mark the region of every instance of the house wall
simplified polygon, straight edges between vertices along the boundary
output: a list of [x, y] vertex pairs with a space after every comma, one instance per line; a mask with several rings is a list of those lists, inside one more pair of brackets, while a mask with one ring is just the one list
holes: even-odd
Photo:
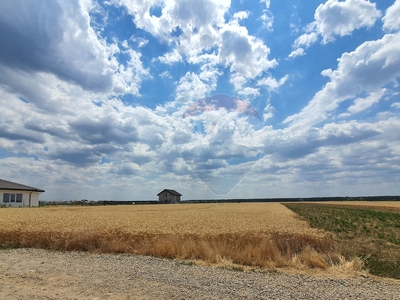
[[[39, 206], [39, 192], [24, 191], [18, 190], [0, 190], [0, 206], [22, 207], [29, 207], [29, 197], [31, 193], [31, 207], [35, 207]], [[3, 197], [4, 193], [15, 194], [22, 194], [22, 202], [12, 202], [4, 203], [3, 201]]]
[[162, 202], [175, 203], [180, 202], [180, 196], [177, 196], [170, 193], [166, 191], [163, 191], [159, 196], [159, 201]]

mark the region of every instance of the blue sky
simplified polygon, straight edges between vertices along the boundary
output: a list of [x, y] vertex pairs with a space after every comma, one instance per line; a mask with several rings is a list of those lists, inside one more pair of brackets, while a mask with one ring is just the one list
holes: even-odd
[[325, 1], [234, 1], [88, 0], [40, 0], [34, 1], [6, 0], [0, 2], [0, 178], [46, 189], [40, 199], [149, 200], [164, 188], [177, 189], [185, 199], [390, 195], [400, 195], [400, 19], [400, 1], [331, 0]]

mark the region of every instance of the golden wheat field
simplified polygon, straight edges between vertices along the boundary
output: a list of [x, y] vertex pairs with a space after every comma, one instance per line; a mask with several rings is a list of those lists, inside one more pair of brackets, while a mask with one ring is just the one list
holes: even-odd
[[343, 261], [333, 242], [322, 233], [309, 227], [307, 223], [296, 218], [295, 214], [284, 206], [277, 203], [241, 203], [219, 204], [207, 204], [96, 206], [73, 207], [13, 208], [0, 209], [0, 246], [5, 247], [29, 247], [68, 251], [79, 251], [139, 254], [161, 257], [204, 261], [210, 263], [226, 263], [236, 265], [263, 267], [308, 267], [325, 269]]
[[296, 218], [294, 213], [279, 203], [242, 203], [218, 204], [209, 204], [154, 205], [108, 206], [80, 206], [70, 207], [64, 206], [56, 207], [5, 209], [0, 210], [0, 227], [7, 230], [21, 229], [22, 230], [71, 232], [121, 230], [132, 233], [162, 233], [166, 234], [177, 233], [181, 234], [186, 233], [203, 235], [229, 233], [256, 233], [271, 232], [308, 234], [316, 235], [317, 231], [309, 227], [307, 223]]

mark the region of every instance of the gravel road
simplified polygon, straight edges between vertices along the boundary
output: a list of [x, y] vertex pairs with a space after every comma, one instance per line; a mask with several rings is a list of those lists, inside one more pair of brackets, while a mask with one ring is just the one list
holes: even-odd
[[31, 249], [0, 250], [0, 299], [192, 299], [356, 299], [400, 299], [400, 281], [375, 280], [368, 277], [362, 277], [350, 279], [333, 279], [301, 275], [291, 275], [279, 273], [242, 272], [219, 268], [185, 264], [177, 261], [140, 256], [94, 254], [75, 252], [59, 252]]

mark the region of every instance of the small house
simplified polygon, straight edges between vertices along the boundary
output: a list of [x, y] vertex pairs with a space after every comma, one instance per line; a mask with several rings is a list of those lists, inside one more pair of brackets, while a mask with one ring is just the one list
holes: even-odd
[[159, 202], [166, 203], [178, 203], [182, 200], [181, 199], [182, 194], [174, 190], [170, 189], [165, 189], [156, 195], [159, 197]]
[[44, 192], [44, 190], [29, 186], [9, 181], [0, 179], [0, 206], [25, 207], [35, 207], [39, 206], [39, 195]]

